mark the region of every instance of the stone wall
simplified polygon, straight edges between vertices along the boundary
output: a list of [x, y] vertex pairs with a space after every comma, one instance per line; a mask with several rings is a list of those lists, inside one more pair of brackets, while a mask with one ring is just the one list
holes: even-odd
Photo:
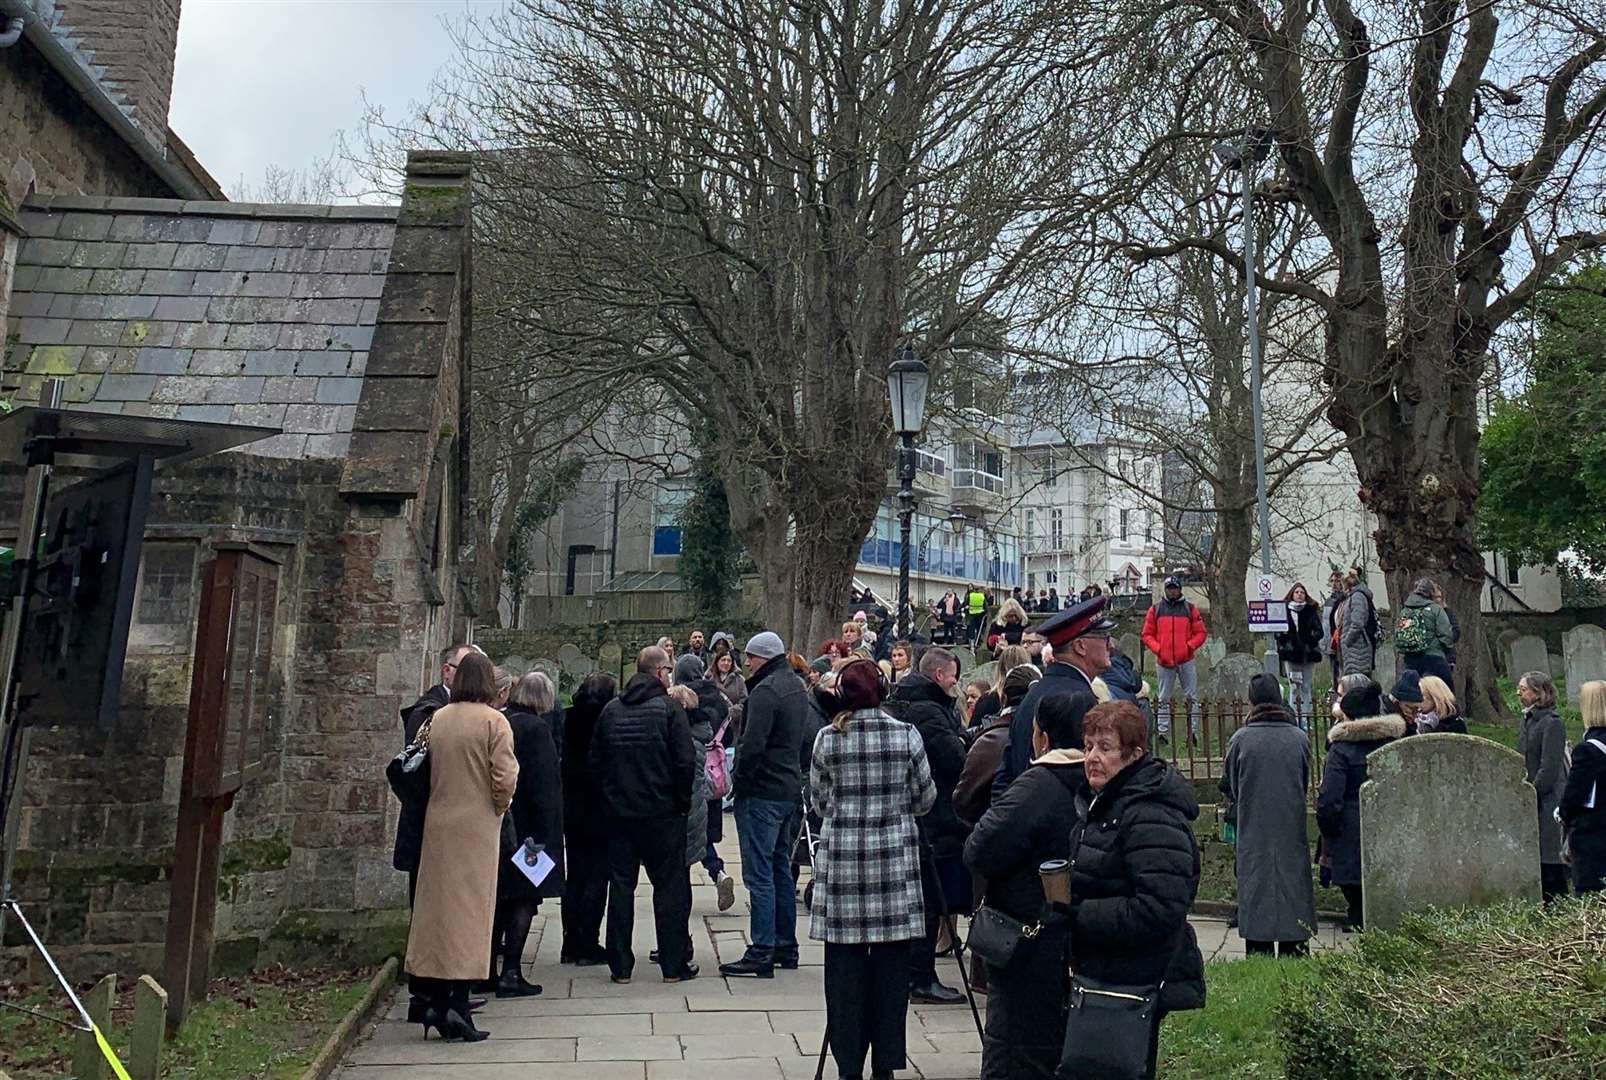
[[129, 103], [132, 117], [160, 145], [165, 145], [180, 16], [180, 0], [55, 0], [67, 33], [77, 39], [95, 66], [105, 69], [100, 81], [107, 91]]
[[[19, 162], [25, 160], [37, 191], [49, 194], [84, 194], [170, 198], [177, 195], [137, 157], [127, 144], [87, 107], [77, 92], [55, 73], [28, 41], [24, 40], [0, 53], [0, 180], [9, 180]], [[22, 193], [12, 191], [13, 199], [20, 201]]]

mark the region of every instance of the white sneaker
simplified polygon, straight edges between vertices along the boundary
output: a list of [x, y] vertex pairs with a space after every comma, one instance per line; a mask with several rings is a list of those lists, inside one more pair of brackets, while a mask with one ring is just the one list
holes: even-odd
[[721, 872], [717, 880], [718, 898], [718, 910], [722, 912], [731, 908], [734, 904], [735, 899], [733, 878], [727, 873]]

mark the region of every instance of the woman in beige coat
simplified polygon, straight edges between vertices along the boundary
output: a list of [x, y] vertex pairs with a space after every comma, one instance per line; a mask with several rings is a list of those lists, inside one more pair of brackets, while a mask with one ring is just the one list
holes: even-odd
[[492, 706], [498, 695], [493, 665], [484, 655], [468, 654], [460, 661], [453, 682], [451, 703], [434, 713], [428, 731], [430, 786], [406, 961], [415, 994], [427, 1002], [419, 1017], [426, 1035], [435, 1026], [444, 1038], [478, 1042], [488, 1034], [475, 1029], [467, 1007], [470, 984], [484, 978], [490, 963], [490, 947], [499, 869], [501, 821], [514, 793], [518, 772], [508, 720]]

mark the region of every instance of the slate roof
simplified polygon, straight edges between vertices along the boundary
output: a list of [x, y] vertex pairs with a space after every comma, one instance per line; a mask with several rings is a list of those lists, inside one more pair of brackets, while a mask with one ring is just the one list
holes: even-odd
[[32, 198], [18, 212], [27, 237], [20, 246], [6, 328], [6, 350], [0, 378], [19, 400], [35, 400], [44, 377], [65, 377], [70, 406], [115, 413], [273, 426], [285, 432], [247, 447], [247, 452], [277, 457], [344, 458], [348, 450], [396, 229], [397, 207], [294, 206], [53, 195]]

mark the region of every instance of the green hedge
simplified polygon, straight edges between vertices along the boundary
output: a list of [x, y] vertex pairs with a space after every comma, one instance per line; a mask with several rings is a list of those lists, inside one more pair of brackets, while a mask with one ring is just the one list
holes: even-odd
[[1353, 949], [1314, 958], [1309, 979], [1291, 980], [1276, 1019], [1290, 1080], [1371, 1080], [1375, 1078], [1573, 1078], [1606, 1076], [1606, 897], [1562, 902], [1548, 910], [1526, 905], [1412, 916], [1398, 932], [1360, 934]]

